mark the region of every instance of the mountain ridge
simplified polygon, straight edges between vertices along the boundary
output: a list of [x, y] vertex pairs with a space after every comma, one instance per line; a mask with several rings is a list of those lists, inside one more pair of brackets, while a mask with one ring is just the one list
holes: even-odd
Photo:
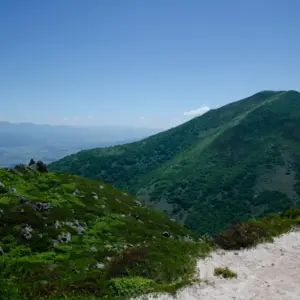
[[[65, 158], [48, 166], [51, 170], [74, 173], [85, 177], [102, 179], [137, 196], [149, 204], [165, 212], [190, 228], [205, 233], [216, 233], [232, 223], [241, 221], [250, 217], [280, 210], [299, 203], [299, 168], [300, 140], [296, 130], [300, 127], [300, 92], [292, 91], [263, 91], [249, 97], [210, 111], [179, 126], [137, 142], [117, 147], [87, 150]], [[258, 184], [259, 179], [266, 180], [270, 179], [273, 183]], [[284, 183], [280, 184], [278, 177], [282, 177]]]

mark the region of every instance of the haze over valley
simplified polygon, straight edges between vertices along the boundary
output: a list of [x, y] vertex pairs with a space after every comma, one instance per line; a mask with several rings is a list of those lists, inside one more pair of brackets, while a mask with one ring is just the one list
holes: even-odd
[[70, 126], [46, 125], [27, 123], [18, 123], [0, 122], [0, 167], [13, 166], [20, 163], [28, 163], [31, 158], [36, 158], [48, 163], [64, 157], [64, 156], [75, 153], [81, 150], [121, 144], [138, 140], [150, 135], [159, 131], [158, 129], [141, 128], [118, 126], [90, 126], [82, 127]]

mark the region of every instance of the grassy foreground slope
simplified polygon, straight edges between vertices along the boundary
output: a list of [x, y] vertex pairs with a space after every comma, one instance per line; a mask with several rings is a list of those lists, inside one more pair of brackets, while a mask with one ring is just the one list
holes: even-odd
[[170, 220], [164, 214], [146, 206], [109, 185], [71, 175], [50, 173], [41, 173], [27, 166], [19, 166], [9, 170], [0, 169], [0, 298], [13, 300], [50, 299], [124, 299], [129, 296], [152, 291], [172, 291], [192, 278], [197, 257], [204, 255], [210, 250], [208, 244], [199, 241], [199, 236]]
[[211, 111], [184, 124], [141, 141], [120, 146], [83, 151], [67, 157], [50, 165], [51, 170], [73, 173], [89, 178], [103, 180], [136, 195], [141, 199], [166, 213], [192, 229], [204, 233], [217, 233], [231, 224], [253, 217], [281, 211], [300, 203], [300, 93], [293, 91], [264, 91], [242, 100]]

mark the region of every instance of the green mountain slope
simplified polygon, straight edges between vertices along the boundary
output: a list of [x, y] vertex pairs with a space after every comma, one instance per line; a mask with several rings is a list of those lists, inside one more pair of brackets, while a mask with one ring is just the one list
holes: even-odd
[[254, 216], [260, 216], [267, 213], [280, 211], [300, 203], [300, 137], [299, 133], [300, 123], [300, 94], [295, 91], [265, 91], [209, 112], [182, 125], [138, 142], [115, 147], [87, 150], [67, 157], [50, 165], [51, 170], [74, 173], [85, 177], [103, 180], [136, 195], [147, 203], [164, 211], [189, 227], [202, 233], [216, 233], [229, 225]]
[[192, 278], [196, 258], [209, 252], [211, 246], [199, 240], [199, 236], [170, 220], [164, 214], [142, 204], [133, 198], [109, 185], [71, 175], [50, 173], [44, 168], [40, 168], [42, 173], [36, 170], [34, 163], [32, 167], [20, 166], [8, 170], [0, 169], [0, 298], [13, 300], [32, 299], [125, 299], [121, 297], [155, 290], [174, 290]]

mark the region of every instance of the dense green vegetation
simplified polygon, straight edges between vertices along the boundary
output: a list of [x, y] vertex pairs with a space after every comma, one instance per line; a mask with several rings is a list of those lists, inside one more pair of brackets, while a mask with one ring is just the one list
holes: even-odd
[[214, 238], [214, 243], [220, 247], [227, 250], [238, 250], [253, 247], [260, 243], [267, 242], [272, 242], [274, 237], [278, 236], [296, 228], [300, 229], [300, 206], [298, 206], [276, 214], [271, 214], [260, 219], [255, 218], [247, 220], [239, 224], [234, 224], [230, 226], [224, 231], [217, 234]]
[[112, 147], [82, 151], [49, 165], [50, 170], [76, 174], [87, 178], [103, 180], [134, 195], [171, 216], [191, 229], [203, 233], [215, 234], [233, 223], [237, 223], [252, 217], [256, 217], [285, 210], [300, 203], [300, 93], [293, 91], [282, 92], [265, 91], [209, 112], [186, 123], [138, 142]]
[[21, 166], [8, 170], [0, 169], [0, 298], [7, 300], [60, 299], [126, 299], [130, 296], [153, 291], [173, 291], [193, 279], [196, 258], [206, 255], [212, 247], [201, 241], [198, 234], [193, 233], [172, 221], [162, 213], [145, 206], [131, 197], [102, 182], [89, 180], [72, 175], [49, 173], [39, 173], [33, 167]]

